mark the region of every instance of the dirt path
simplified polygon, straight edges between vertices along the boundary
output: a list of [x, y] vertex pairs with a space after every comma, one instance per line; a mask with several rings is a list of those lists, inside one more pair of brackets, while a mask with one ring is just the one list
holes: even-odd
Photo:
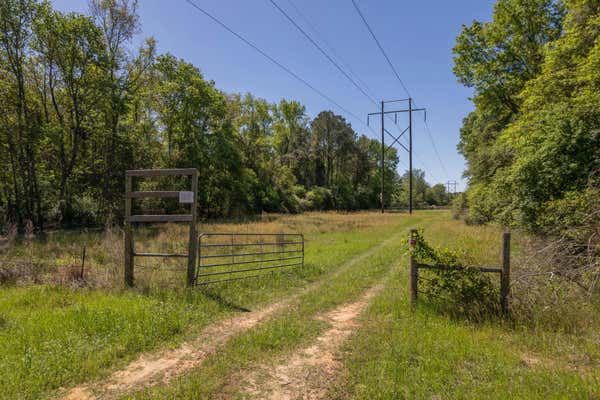
[[316, 339], [312, 345], [297, 352], [274, 367], [266, 366], [250, 376], [245, 384], [246, 388], [246, 394], [253, 398], [279, 400], [306, 399], [321, 399], [325, 397], [326, 393], [340, 366], [340, 362], [337, 355], [341, 347], [358, 325], [357, 318], [367, 307], [372, 299], [384, 288], [381, 284], [368, 289], [358, 301], [342, 305], [319, 318], [329, 323], [331, 327]]
[[386, 245], [398, 241], [398, 237], [394, 236], [349, 260], [334, 272], [309, 285], [297, 293], [257, 311], [253, 311], [232, 317], [207, 327], [193, 340], [185, 343], [174, 349], [142, 355], [123, 369], [115, 372], [106, 380], [90, 384], [84, 384], [71, 389], [62, 399], [67, 400], [86, 400], [115, 398], [133, 390], [158, 384], [168, 384], [172, 378], [200, 365], [208, 355], [213, 353], [234, 337], [256, 326], [262, 321], [289, 306], [302, 295], [319, 287], [325, 280], [334, 278], [346, 270], [370, 257]]

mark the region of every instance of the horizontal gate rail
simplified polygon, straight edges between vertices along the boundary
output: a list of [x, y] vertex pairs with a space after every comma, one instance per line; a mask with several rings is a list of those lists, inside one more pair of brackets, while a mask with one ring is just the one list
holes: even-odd
[[[201, 233], [198, 240], [198, 261], [195, 280], [196, 285], [203, 285], [262, 276], [274, 272], [278, 269], [289, 272], [292, 268], [304, 265], [304, 238], [302, 234], [280, 233]], [[216, 276], [220, 279], [212, 279]], [[252, 250], [248, 251], [249, 246]]]
[[267, 262], [284, 261], [298, 259], [304, 258], [301, 256], [297, 256], [295, 257], [291, 257], [272, 259], [262, 259], [259, 261], [254, 260], [244, 261], [239, 261], [234, 263], [228, 262], [229, 263], [225, 263], [211, 264], [203, 265], [201, 266], [205, 268], [212, 267], [225, 266], [234, 265], [249, 264], [261, 262]]
[[[290, 264], [287, 264], [271, 266], [244, 269], [233, 271], [236, 273], [240, 273], [247, 272], [264, 270], [285, 267], [302, 265], [302, 263], [294, 263]], [[222, 272], [218, 272], [206, 273], [201, 276], [213, 276], [220, 275], [231, 274], [231, 271], [220, 271]]]
[[452, 266], [417, 263], [416, 267], [420, 269], [433, 269], [451, 271], [476, 270], [480, 272], [488, 273], [502, 273], [503, 271], [501, 267], [479, 267], [475, 266], [471, 267], [457, 266]]
[[[238, 253], [234, 255], [237, 257], [242, 257], [249, 256], [262, 255], [283, 254], [298, 253], [303, 251], [301, 250], [291, 250], [287, 251], [276, 251], [264, 252], [242, 253]], [[231, 257], [231, 254], [222, 254], [218, 255], [209, 255], [203, 256], [204, 259], [213, 258], [218, 258]]]
[[278, 243], [260, 242], [254, 243], [232, 244], [221, 243], [213, 244], [201, 244], [200, 247], [240, 247], [253, 246], [272, 245], [279, 246], [284, 245], [303, 244], [302, 240], [297, 242], [282, 242]]

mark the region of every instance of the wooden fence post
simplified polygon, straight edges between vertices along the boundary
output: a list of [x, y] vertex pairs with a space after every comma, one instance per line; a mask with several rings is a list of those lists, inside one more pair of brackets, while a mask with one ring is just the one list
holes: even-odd
[[191, 175], [192, 185], [193, 201], [191, 207], [191, 214], [192, 216], [190, 224], [188, 257], [187, 278], [187, 286], [194, 286], [195, 281], [197, 254], [197, 243], [198, 239], [197, 234], [197, 203], [198, 173], [196, 169]]
[[507, 313], [509, 308], [510, 279], [510, 241], [511, 235], [508, 231], [503, 234], [502, 247], [502, 262], [501, 285], [501, 305], [503, 313]]
[[410, 264], [410, 292], [411, 306], [415, 306], [418, 298], [418, 270], [416, 262], [414, 258], [415, 243], [415, 234], [416, 230], [412, 229], [411, 228], [409, 236], [409, 240]]
[[132, 176], [126, 176], [125, 201], [125, 212], [124, 235], [124, 280], [126, 285], [130, 287], [134, 285], [134, 268], [133, 241], [131, 224], [130, 219], [131, 215], [132, 201], [130, 194], [132, 191]]

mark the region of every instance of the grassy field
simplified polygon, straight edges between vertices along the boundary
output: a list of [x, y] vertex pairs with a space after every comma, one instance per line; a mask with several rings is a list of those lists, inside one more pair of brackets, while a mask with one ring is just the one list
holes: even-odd
[[[0, 261], [15, 268], [38, 269], [33, 278], [20, 275], [20, 282], [0, 285], [0, 397], [10, 399], [58, 398], [77, 384], [99, 382], [137, 358], [140, 353], [159, 352], [195, 338], [205, 327], [248, 310], [258, 310], [280, 299], [290, 299], [289, 304], [267, 319], [233, 337], [205, 359], [201, 366], [174, 377], [167, 384], [143, 385], [121, 395], [125, 398], [263, 398], [264, 393], [248, 390], [269, 380], [268, 372], [316, 342], [332, 328], [323, 316], [357, 299], [371, 287], [383, 285], [336, 354], [335, 373], [320, 390], [321, 398], [440, 398], [597, 398], [600, 394], [600, 336], [597, 321], [588, 321], [577, 331], [526, 325], [496, 316], [479, 323], [441, 313], [423, 298], [414, 312], [408, 307], [408, 277], [405, 240], [409, 228], [424, 228], [427, 238], [435, 244], [464, 249], [471, 263], [497, 265], [500, 255], [500, 230], [492, 227], [469, 227], [451, 219], [447, 212], [420, 212], [412, 216], [405, 215], [370, 213], [349, 214], [315, 213], [293, 216], [269, 216], [258, 222], [203, 225], [201, 231], [252, 232], [304, 232], [306, 239], [306, 267], [284, 274], [219, 285], [202, 290], [184, 288], [185, 262], [144, 261], [136, 271], [136, 289], [123, 289], [121, 279], [121, 244], [119, 232], [51, 234], [45, 243], [19, 243], [2, 254]], [[181, 251], [185, 245], [185, 228], [178, 226], [139, 231], [137, 248], [147, 251]], [[64, 282], [62, 270], [76, 261], [79, 246], [85, 241], [89, 261], [88, 284]]]

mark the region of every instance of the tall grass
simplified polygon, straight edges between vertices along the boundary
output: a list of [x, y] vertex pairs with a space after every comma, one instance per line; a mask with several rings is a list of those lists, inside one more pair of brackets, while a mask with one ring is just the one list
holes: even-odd
[[[44, 241], [19, 239], [1, 253], [2, 268], [18, 271], [16, 280], [0, 285], [0, 377], [1, 397], [11, 399], [37, 399], [49, 396], [61, 388], [102, 377], [127, 362], [141, 352], [175, 344], [196, 333], [208, 324], [232, 313], [254, 308], [291, 293], [309, 282], [324, 279], [346, 261], [369, 249], [396, 232], [404, 223], [403, 217], [383, 217], [376, 213], [337, 214], [333, 213], [265, 216], [264, 220], [230, 224], [224, 222], [201, 225], [200, 231], [273, 232], [304, 232], [307, 241], [305, 267], [297, 269], [286, 275], [276, 274], [229, 284], [216, 285], [203, 289], [185, 287], [185, 260], [136, 260], [136, 288], [128, 289], [123, 286], [122, 232], [114, 227], [98, 232], [56, 232], [48, 235]], [[186, 251], [187, 231], [185, 226], [166, 225], [138, 229], [135, 234], [137, 251]], [[86, 245], [86, 261], [85, 276], [82, 282], [60, 280], [61, 268], [80, 265], [81, 249]]]

